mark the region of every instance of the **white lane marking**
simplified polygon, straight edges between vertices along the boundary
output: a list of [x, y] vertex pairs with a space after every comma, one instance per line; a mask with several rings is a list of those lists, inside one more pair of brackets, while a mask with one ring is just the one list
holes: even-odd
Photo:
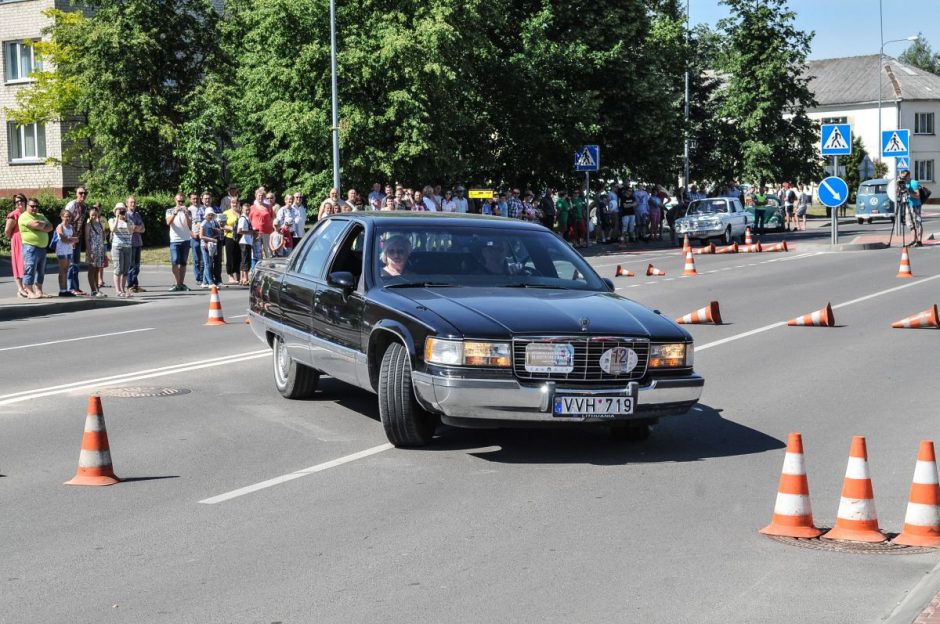
[[61, 340], [10, 347], [0, 348], [0, 352], [51, 345], [69, 342], [85, 340], [97, 338], [127, 334], [153, 330], [156, 328], [142, 328], [138, 329], [116, 332], [102, 334]]
[[237, 318], [243, 318], [249, 316], [246, 314], [242, 314], [240, 315], [230, 316], [228, 317], [234, 319]]
[[59, 385], [0, 395], [0, 406], [9, 405], [44, 397], [57, 395], [88, 388], [94, 388], [158, 377], [207, 368], [226, 365], [238, 362], [261, 358], [270, 354], [270, 350], [264, 349], [221, 357], [195, 361], [177, 365], [139, 371]]
[[394, 445], [386, 443], [368, 449], [303, 469], [234, 490], [222, 494], [198, 501], [202, 504], [216, 504], [284, 483], [289, 481], [348, 463], [392, 449]]
[[[917, 281], [909, 282], [899, 286], [869, 294], [849, 301], [837, 304], [832, 306], [833, 310], [853, 305], [870, 299], [929, 282], [936, 279], [940, 279], [940, 274], [929, 277], [922, 278]], [[786, 326], [786, 322], [777, 322], [758, 328], [699, 346], [694, 347], [696, 352], [737, 340], [783, 326]]]

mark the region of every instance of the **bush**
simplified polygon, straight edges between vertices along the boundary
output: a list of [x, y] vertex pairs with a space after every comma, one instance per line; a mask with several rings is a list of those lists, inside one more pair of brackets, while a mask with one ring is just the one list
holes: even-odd
[[[137, 195], [137, 209], [144, 220], [146, 229], [143, 235], [143, 246], [169, 245], [169, 234], [165, 219], [165, 211], [174, 206], [174, 194], [168, 192], [149, 195]], [[55, 225], [59, 225], [61, 212], [72, 198], [60, 199], [50, 194], [42, 194], [37, 197], [40, 205], [40, 211]], [[87, 202], [88, 207], [96, 203], [101, 203], [104, 219], [113, 216], [113, 209], [117, 202], [126, 202], [126, 196], [116, 197], [111, 196], [99, 197], [91, 196]], [[0, 213], [5, 218], [8, 213], [13, 210], [13, 197], [1, 197], [0, 202]], [[0, 235], [0, 252], [9, 253], [9, 240]]]

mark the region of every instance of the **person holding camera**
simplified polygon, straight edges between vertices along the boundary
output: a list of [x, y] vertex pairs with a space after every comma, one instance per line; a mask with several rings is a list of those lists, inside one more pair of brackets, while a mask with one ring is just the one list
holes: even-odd
[[133, 247], [133, 235], [138, 227], [132, 223], [128, 217], [128, 210], [124, 203], [120, 202], [115, 205], [114, 216], [109, 221], [109, 228], [111, 232], [111, 241], [112, 247], [111, 251], [116, 293], [118, 298], [125, 298], [129, 297], [128, 282], [128, 275], [132, 265]]
[[910, 180], [908, 188], [908, 203], [911, 215], [910, 225], [913, 235], [912, 246], [923, 246], [922, 240], [923, 238], [922, 205], [929, 197], [929, 191], [916, 180]]
[[133, 226], [132, 235], [131, 263], [127, 273], [127, 290], [135, 293], [146, 292], [146, 290], [139, 285], [139, 279], [143, 242], [141, 234], [145, 233], [145, 226], [143, 218], [137, 210], [136, 198], [133, 196], [128, 196], [126, 200], [126, 217], [129, 225]]
[[184, 283], [188, 258], [191, 244], [192, 233], [192, 226], [190, 213], [185, 204], [185, 196], [181, 193], [177, 193], [175, 197], [175, 207], [167, 210], [165, 214], [166, 222], [170, 229], [170, 249], [171, 270], [176, 284], [170, 288], [168, 292], [180, 292], [189, 290]]

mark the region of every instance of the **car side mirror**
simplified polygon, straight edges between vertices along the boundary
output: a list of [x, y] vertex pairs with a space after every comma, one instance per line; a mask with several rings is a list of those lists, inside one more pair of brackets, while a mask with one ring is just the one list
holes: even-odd
[[615, 287], [614, 283], [611, 279], [607, 278], [602, 278], [607, 287], [610, 292], [614, 292], [615, 291]]
[[345, 271], [337, 271], [329, 274], [327, 278], [327, 283], [332, 286], [338, 287], [343, 290], [344, 296], [348, 296], [351, 292], [355, 290], [357, 283], [357, 279], [351, 272]]

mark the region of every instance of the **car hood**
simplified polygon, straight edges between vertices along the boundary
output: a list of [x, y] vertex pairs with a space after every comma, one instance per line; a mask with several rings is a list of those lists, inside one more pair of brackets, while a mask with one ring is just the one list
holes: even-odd
[[[638, 303], [611, 293], [527, 288], [492, 288], [458, 287], [454, 288], [432, 288], [400, 290], [396, 293], [432, 311], [458, 329], [462, 336], [474, 338], [504, 338], [511, 335], [623, 335], [670, 340], [690, 340], [689, 334], [669, 319]], [[587, 322], [586, 329], [582, 330], [583, 320]]]

